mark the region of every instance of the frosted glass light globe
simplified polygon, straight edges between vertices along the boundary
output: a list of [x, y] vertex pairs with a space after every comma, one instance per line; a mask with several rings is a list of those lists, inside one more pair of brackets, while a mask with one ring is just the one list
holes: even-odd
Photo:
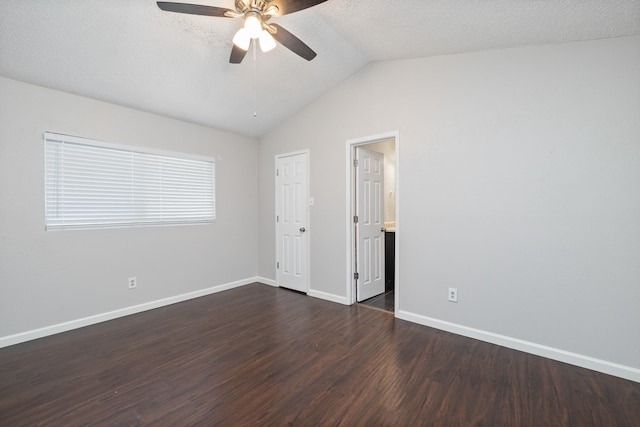
[[245, 51], [249, 49], [251, 39], [248, 32], [245, 28], [240, 28], [237, 32], [233, 38], [233, 42], [236, 46]]
[[260, 47], [262, 52], [267, 52], [275, 48], [276, 46], [276, 42], [275, 40], [269, 32], [265, 30], [262, 30], [259, 37], [259, 41]]
[[262, 30], [262, 23], [259, 18], [254, 15], [250, 15], [245, 19], [244, 29], [246, 29], [251, 39], [255, 39], [259, 37]]

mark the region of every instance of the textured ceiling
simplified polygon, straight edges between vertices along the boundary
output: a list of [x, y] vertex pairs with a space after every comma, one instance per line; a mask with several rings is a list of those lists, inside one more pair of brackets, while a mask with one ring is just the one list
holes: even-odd
[[[241, 20], [186, 15], [160, 11], [153, 0], [0, 0], [0, 75], [23, 81], [246, 135], [260, 136], [371, 61], [381, 61], [539, 44], [564, 42], [640, 34], [640, 0], [330, 0], [312, 8], [272, 20], [299, 37], [319, 54], [313, 61], [307, 62], [281, 46], [268, 53], [249, 53], [241, 65], [228, 64], [232, 36], [241, 24]], [[184, 0], [186, 2], [233, 8], [233, 0]]]

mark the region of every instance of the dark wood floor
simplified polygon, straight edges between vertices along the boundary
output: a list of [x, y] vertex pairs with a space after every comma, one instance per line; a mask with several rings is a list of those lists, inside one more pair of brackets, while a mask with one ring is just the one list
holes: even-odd
[[337, 426], [640, 426], [640, 384], [395, 319], [392, 314], [356, 305], [347, 307], [264, 285], [256, 284], [2, 349], [0, 349], [0, 426], [123, 426], [146, 425], [173, 426], [255, 426], [260, 425]]

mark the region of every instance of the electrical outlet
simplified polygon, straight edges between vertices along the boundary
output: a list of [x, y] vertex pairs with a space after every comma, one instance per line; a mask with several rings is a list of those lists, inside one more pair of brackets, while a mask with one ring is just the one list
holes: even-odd
[[137, 286], [137, 281], [136, 277], [131, 277], [129, 278], [128, 279], [128, 289], [135, 289]]
[[449, 288], [448, 291], [448, 301], [456, 303], [458, 302], [458, 290], [455, 288]]

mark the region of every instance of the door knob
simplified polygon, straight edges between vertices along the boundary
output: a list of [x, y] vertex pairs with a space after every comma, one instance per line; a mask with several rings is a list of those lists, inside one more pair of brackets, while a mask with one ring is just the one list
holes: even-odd
[[306, 231], [306, 228], [304, 227], [302, 227], [298, 230], [303, 233]]
[[382, 227], [381, 230], [381, 232], [384, 232], [382, 233], [386, 232], [386, 228]]

